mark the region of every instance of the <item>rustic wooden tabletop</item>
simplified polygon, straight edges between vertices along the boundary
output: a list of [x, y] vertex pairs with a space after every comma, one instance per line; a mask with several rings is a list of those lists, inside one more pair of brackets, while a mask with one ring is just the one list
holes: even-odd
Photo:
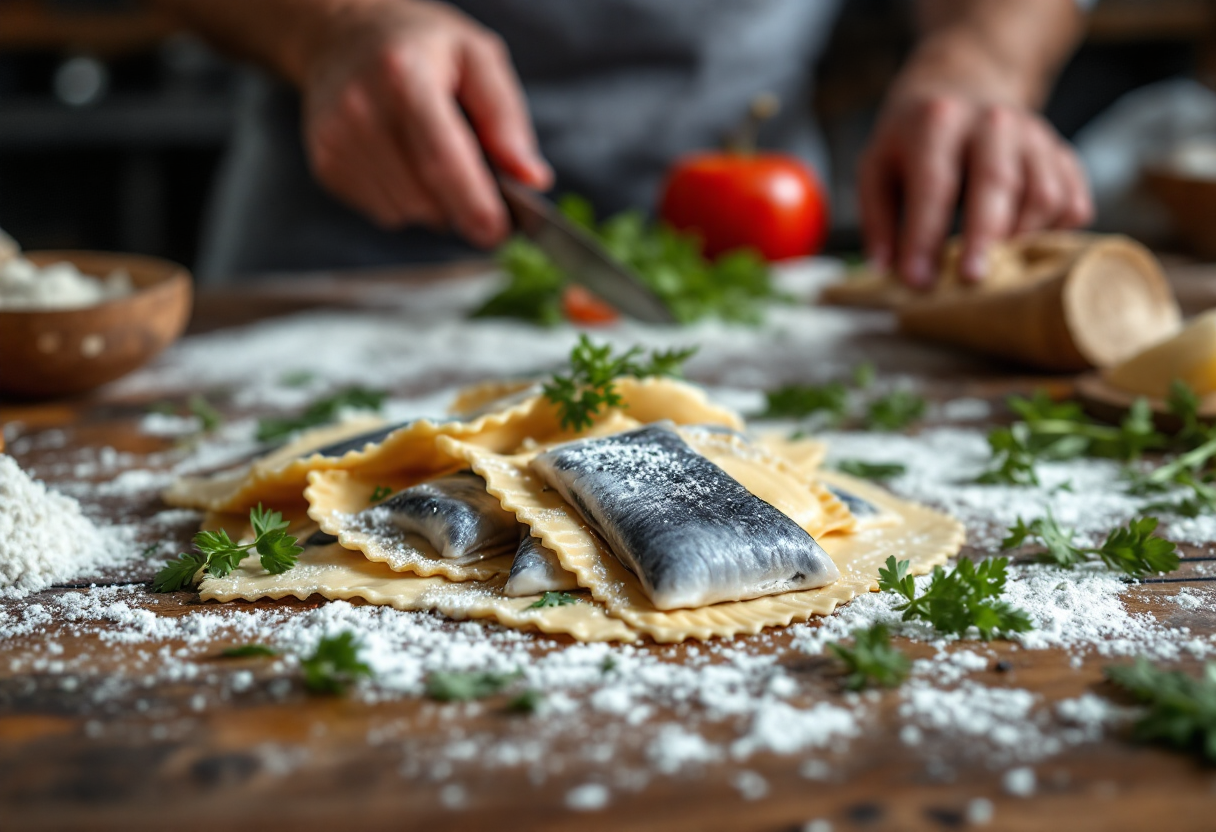
[[[451, 729], [451, 719], [463, 720], [468, 731], [513, 737], [527, 727], [494, 707], [447, 713], [414, 699], [378, 702], [310, 696], [298, 682], [274, 692], [259, 663], [246, 659], [255, 681], [242, 695], [200, 703], [195, 682], [149, 677], [146, 687], [132, 669], [156, 661], [148, 645], [113, 640], [54, 619], [0, 645], [0, 829], [281, 828], [795, 830], [814, 818], [826, 821], [815, 829], [957, 829], [985, 821], [973, 812], [977, 797], [992, 802], [991, 829], [1216, 829], [1216, 771], [1189, 757], [1131, 743], [1122, 732], [1067, 748], [1036, 766], [1037, 789], [1031, 798], [1010, 794], [978, 744], [960, 738], [928, 750], [897, 740], [895, 694], [883, 694], [869, 713], [872, 726], [831, 759], [830, 770], [814, 780], [800, 774], [796, 758], [762, 753], [748, 763], [769, 788], [761, 800], [747, 800], [733, 784], [729, 767], [710, 765], [685, 775], [656, 779], [640, 791], [618, 793], [604, 811], [575, 813], [563, 798], [593, 770], [633, 764], [628, 743], [607, 763], [571, 755], [562, 774], [538, 783], [522, 768], [483, 769], [466, 780], [470, 798], [459, 811], [445, 805], [439, 786], [409, 762]], [[104, 445], [133, 454], [151, 454], [169, 441], [140, 433], [138, 423], [155, 394], [126, 398], [103, 394], [64, 402], [0, 404], [0, 423], [19, 423], [22, 437], [54, 428], [65, 432], [66, 444], [55, 447], [26, 442], [16, 460], [27, 467], [69, 458], [73, 449]], [[373, 306], [384, 287], [457, 278], [470, 269], [452, 271], [325, 277], [200, 293], [191, 332], [204, 332], [319, 305]], [[1021, 687], [1053, 701], [1091, 691], [1109, 695], [1099, 655], [1078, 661], [1058, 650], [1027, 651], [997, 641], [992, 648], [1006, 662], [971, 677], [984, 685]], [[1216, 632], [1216, 615], [1164, 602], [1181, 587], [1211, 585], [1197, 565], [1213, 559], [1212, 552], [1189, 547], [1182, 568], [1170, 578], [1147, 581], [1124, 596], [1129, 609], [1202, 636]], [[997, 402], [1011, 390], [1026, 391], [1042, 381], [978, 362], [973, 369], [925, 380], [929, 396], [943, 400], [965, 394]], [[842, 695], [828, 659], [785, 650], [789, 638], [775, 630], [763, 648], [826, 701]], [[128, 601], [159, 616], [177, 617], [205, 607], [223, 613], [231, 608], [201, 603], [193, 592], [158, 596], [139, 589]], [[1175, 283], [1190, 312], [1216, 303], [1216, 279], [1209, 270], [1175, 269]], [[47, 640], [62, 646], [62, 662], [83, 658], [88, 670], [67, 684], [61, 675], [8, 659], [36, 653]], [[148, 517], [164, 507], [153, 499], [112, 502], [116, 517]], [[200, 676], [232, 670], [221, 640], [197, 663]], [[259, 602], [259, 608], [311, 609], [326, 602], [316, 597], [305, 601]], [[0, 602], [0, 618], [30, 604], [30, 599]], [[41, 594], [42, 600], [86, 590], [60, 585]], [[537, 636], [537, 655], [565, 640]], [[900, 642], [913, 657], [932, 652], [924, 645]], [[178, 546], [187, 545], [193, 527], [174, 529]], [[151, 563], [139, 578], [150, 579], [156, 567]], [[1068, 380], [1045, 380], [1064, 391]]]

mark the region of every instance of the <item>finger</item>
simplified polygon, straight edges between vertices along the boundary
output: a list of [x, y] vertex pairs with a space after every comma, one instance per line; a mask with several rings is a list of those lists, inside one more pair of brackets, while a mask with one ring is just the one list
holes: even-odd
[[928, 288], [935, 278], [934, 262], [948, 232], [958, 195], [963, 146], [968, 122], [968, 112], [961, 102], [944, 99], [937, 99], [926, 103], [921, 127], [910, 140], [902, 165], [904, 202], [902, 208], [903, 229], [899, 241], [899, 272], [904, 281], [915, 287]]
[[1087, 174], [1072, 146], [1065, 143], [1061, 145], [1063, 153], [1059, 157], [1066, 194], [1063, 208], [1057, 219], [1054, 227], [1064, 229], [1085, 227], [1092, 223], [1094, 216], [1094, 209], [1091, 190]]
[[891, 268], [895, 239], [897, 201], [895, 197], [889, 157], [876, 145], [862, 157], [858, 173], [858, 197], [867, 259], [871, 268], [880, 272], [886, 272]]
[[551, 168], [541, 157], [519, 81], [512, 66], [505, 45], [495, 36], [467, 38], [463, 47], [461, 81], [457, 96], [469, 117], [486, 152], [496, 164], [513, 177], [540, 190], [546, 190], [552, 185], [553, 175]]
[[502, 241], [509, 230], [507, 211], [469, 124], [459, 110], [450, 90], [424, 57], [405, 53], [395, 56], [399, 62], [388, 75], [388, 89], [395, 102], [396, 131], [409, 155], [411, 163], [431, 197], [442, 207], [445, 215], [460, 233], [476, 245], [490, 247]]
[[968, 170], [968, 191], [965, 205], [961, 270], [963, 277], [974, 282], [985, 277], [987, 253], [992, 244], [1009, 236], [1014, 226], [1023, 188], [1021, 148], [1016, 115], [1005, 108], [994, 108], [983, 117], [972, 142]]
[[1053, 227], [1065, 207], [1066, 195], [1065, 171], [1061, 156], [1061, 148], [1051, 135], [1039, 127], [1032, 127], [1027, 132], [1023, 149], [1022, 169], [1024, 185], [1022, 200], [1015, 225], [1015, 233], [1025, 233]]
[[351, 162], [358, 180], [367, 183], [366, 188], [380, 193], [384, 204], [390, 206], [388, 213], [377, 218], [380, 225], [387, 228], [399, 228], [413, 222], [432, 225], [442, 222], [442, 209], [431, 197], [409, 166], [404, 152], [394, 138], [387, 123], [362, 87], [353, 87], [343, 98], [343, 116], [352, 134]]

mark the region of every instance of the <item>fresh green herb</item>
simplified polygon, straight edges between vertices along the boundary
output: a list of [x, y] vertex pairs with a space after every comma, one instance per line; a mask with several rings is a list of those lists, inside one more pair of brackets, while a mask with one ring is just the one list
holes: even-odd
[[288, 387], [305, 387], [312, 383], [316, 378], [316, 374], [309, 370], [299, 369], [284, 373], [280, 378], [280, 385]]
[[1194, 678], [1182, 672], [1160, 670], [1141, 656], [1132, 665], [1105, 667], [1106, 677], [1149, 706], [1146, 714], [1137, 721], [1133, 729], [1135, 737], [1144, 741], [1160, 741], [1183, 750], [1193, 749], [1210, 762], [1216, 762], [1216, 663], [1207, 663], [1200, 678]]
[[570, 354], [570, 374], [556, 374], [543, 387], [544, 395], [559, 408], [561, 426], [579, 431], [591, 426], [595, 415], [603, 410], [621, 407], [623, 402], [615, 387], [615, 379], [624, 376], [639, 378], [677, 375], [683, 363], [696, 352], [696, 348], [691, 348], [651, 353], [649, 359], [641, 362], [642, 349], [635, 347], [618, 356], [614, 356], [611, 345], [596, 346], [583, 334]]
[[196, 394], [190, 397], [188, 401], [189, 412], [200, 421], [203, 432], [210, 433], [223, 424], [223, 417], [215, 407], [202, 395]]
[[830, 382], [822, 385], [789, 385], [766, 393], [767, 406], [759, 418], [771, 419], [807, 417], [817, 413], [826, 413], [830, 424], [836, 426], [846, 418], [848, 406], [848, 390], [842, 382]]
[[1199, 417], [1200, 399], [1190, 386], [1178, 378], [1171, 383], [1166, 402], [1168, 412], [1182, 422], [1182, 427], [1176, 434], [1175, 438], [1183, 447], [1193, 448], [1205, 443], [1213, 437], [1213, 429], [1202, 422]]
[[389, 487], [381, 485], [376, 485], [373, 491], [369, 498], [369, 503], [376, 503], [390, 496], [394, 491]]
[[1035, 455], [1029, 445], [1029, 427], [1024, 423], [1016, 423], [1012, 426], [993, 429], [988, 436], [988, 442], [992, 453], [993, 465], [976, 479], [978, 484], [1039, 485], [1035, 466]]
[[578, 596], [568, 592], [560, 591], [547, 591], [542, 594], [540, 599], [528, 606], [528, 609], [534, 609], [563, 606], [578, 603], [580, 600]]
[[222, 651], [221, 655], [226, 658], [272, 657], [280, 655], [278, 651], [264, 644], [251, 643], [228, 648]]
[[507, 709], [514, 712], [531, 714], [536, 712], [544, 701], [544, 693], [532, 688], [526, 688], [507, 702]]
[[255, 536], [253, 542], [242, 545], [232, 541], [225, 530], [201, 531], [194, 536], [193, 543], [195, 551], [181, 554], [160, 570], [153, 581], [153, 592], [178, 591], [194, 584], [196, 575], [201, 569], [215, 577], [224, 577], [231, 573], [252, 549], [258, 552], [263, 568], [272, 574], [280, 574], [295, 566], [302, 548], [296, 545], [296, 538], [285, 534], [289, 524], [279, 512], [267, 511], [260, 504], [249, 513]]
[[346, 631], [334, 636], [323, 637], [312, 654], [300, 661], [306, 687], [312, 692], [326, 694], [342, 694], [361, 677], [369, 677], [373, 674], [370, 666], [360, 660], [359, 653], [361, 646], [352, 632]]
[[899, 431], [923, 417], [926, 409], [926, 402], [922, 397], [905, 390], [896, 390], [871, 402], [868, 407], [864, 421], [865, 428], [869, 430]]
[[852, 376], [854, 386], [859, 389], [867, 389], [872, 385], [876, 378], [877, 373], [875, 365], [870, 362], [864, 362], [859, 364], [854, 368]]
[[[754, 253], [744, 250], [727, 253], [710, 262], [703, 254], [699, 239], [694, 235], [649, 225], [640, 212], [627, 212], [598, 223], [589, 201], [569, 194], [559, 201], [560, 211], [599, 240], [609, 254], [632, 269], [663, 300], [678, 321], [685, 323], [707, 318], [746, 323], [759, 323], [763, 302], [785, 300], [774, 290], [767, 265]], [[516, 317], [546, 326], [561, 322], [561, 295], [569, 280], [541, 249], [526, 240], [515, 238], [500, 250], [499, 261], [508, 277], [506, 285], [473, 314], [479, 317]]]
[[835, 642], [826, 645], [846, 666], [850, 672], [845, 681], [845, 687], [852, 690], [859, 690], [871, 683], [887, 687], [897, 687], [908, 675], [910, 662], [906, 655], [891, 645], [888, 629], [880, 623], [866, 629], [853, 630], [854, 643], [852, 649]]
[[1061, 529], [1049, 512], [1046, 517], [1037, 519], [1027, 525], [1020, 517], [1002, 543], [1003, 550], [1021, 546], [1029, 539], [1036, 539], [1044, 545], [1045, 551], [1039, 558], [1044, 561], [1069, 568], [1095, 557], [1111, 568], [1136, 578], [1176, 570], [1180, 563], [1175, 544], [1165, 539], [1153, 536], [1159, 521], [1152, 516], [1130, 521], [1127, 527], [1112, 530], [1099, 548], [1080, 548], [1073, 544], [1072, 533]]
[[894, 592], [907, 599], [895, 610], [902, 611], [904, 620], [920, 619], [926, 621], [941, 633], [963, 635], [972, 626], [977, 628], [982, 639], [988, 640], [997, 635], [1029, 631], [1033, 626], [1026, 612], [998, 599], [1004, 591], [1008, 561], [1004, 558], [992, 558], [984, 561], [977, 567], [971, 560], [961, 559], [949, 574], [940, 566], [935, 567], [930, 584], [923, 594], [917, 597], [914, 579], [908, 574], [909, 560], [898, 561], [892, 556], [887, 559], [886, 567], [879, 570], [881, 590]]
[[146, 546], [141, 550], [140, 557], [145, 560], [158, 553], [160, 546], [157, 542]]
[[617, 666], [617, 662], [613, 656], [609, 655], [604, 658], [601, 664], [601, 673], [605, 675], [615, 670]]
[[[1148, 513], [1164, 512], [1190, 518], [1216, 512], [1216, 488], [1212, 484], [1214, 475], [1208, 474], [1200, 478], [1190, 471], [1179, 471], [1173, 479], [1172, 484], [1181, 486], [1190, 490], [1190, 495], [1177, 500], [1162, 500], [1151, 502], [1142, 507]], [[1131, 491], [1142, 493], [1156, 493], [1158, 489], [1152, 484], [1133, 484]], [[1162, 491], [1167, 486], [1161, 486]]]
[[281, 441], [300, 431], [334, 422], [344, 410], [379, 411], [387, 395], [386, 391], [369, 389], [358, 387], [351, 387], [332, 396], [316, 401], [309, 406], [302, 415], [292, 418], [265, 418], [258, 420], [257, 439], [264, 442]]
[[906, 471], [906, 466], [896, 463], [871, 463], [858, 460], [842, 460], [837, 463], [836, 467], [841, 472], [864, 479], [884, 480], [903, 475]]
[[523, 675], [520, 671], [508, 674], [479, 671], [434, 671], [428, 675], [426, 682], [426, 695], [432, 699], [445, 702], [478, 700], [500, 693]]

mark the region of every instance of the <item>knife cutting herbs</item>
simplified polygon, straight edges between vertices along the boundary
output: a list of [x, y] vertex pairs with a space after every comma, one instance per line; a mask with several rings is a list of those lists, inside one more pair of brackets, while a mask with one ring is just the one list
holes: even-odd
[[[749, 324], [761, 323], [763, 303], [785, 300], [773, 287], [769, 268], [759, 256], [746, 250], [727, 253], [712, 261], [703, 256], [700, 241], [693, 235], [677, 232], [667, 227], [649, 223], [639, 211], [624, 212], [599, 223], [588, 200], [568, 194], [558, 202], [563, 215], [593, 235], [613, 257], [634, 270], [660, 298], [680, 324], [710, 318]], [[473, 313], [473, 317], [511, 317], [546, 326], [555, 325], [570, 317], [576, 323], [598, 323], [577, 311], [585, 305], [569, 302], [570, 279], [537, 245], [519, 236], [508, 242], [499, 253], [499, 262], [507, 276], [504, 286]]]

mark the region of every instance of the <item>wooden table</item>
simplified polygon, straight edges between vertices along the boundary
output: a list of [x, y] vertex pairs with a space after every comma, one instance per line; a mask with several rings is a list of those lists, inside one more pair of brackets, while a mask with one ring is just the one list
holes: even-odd
[[[271, 695], [261, 674], [248, 693], [195, 710], [191, 683], [155, 683], [97, 703], [92, 697], [111, 674], [123, 678], [147, 658], [141, 645], [114, 645], [56, 623], [48, 631], [0, 644], [0, 828], [277, 828], [793, 830], [812, 818], [828, 819], [834, 829], [963, 829], [970, 800], [983, 796], [995, 805], [993, 828], [1096, 830], [1161, 828], [1216, 829], [1216, 772], [1189, 757], [1135, 745], [1118, 736], [1072, 748], [1037, 765], [1038, 793], [1029, 799], [1008, 795], [982, 755], [962, 741], [937, 749], [910, 749], [895, 737], [897, 694], [886, 693], [874, 710], [875, 726], [836, 757], [826, 782], [799, 776], [796, 758], [760, 754], [746, 766], [768, 780], [769, 794], [749, 802], [730, 784], [730, 766], [712, 766], [694, 776], [660, 777], [638, 793], [617, 793], [606, 811], [573, 814], [563, 803], [567, 789], [585, 781], [594, 763], [573, 761], [563, 775], [535, 786], [521, 769], [499, 769], [470, 781], [472, 800], [461, 812], [443, 807], [437, 784], [402, 773], [404, 737], [424, 743], [440, 735], [433, 707], [411, 699], [378, 704], [310, 696], [296, 682], [284, 700]], [[23, 450], [17, 461], [32, 466], [67, 457], [75, 448], [103, 444], [138, 454], [158, 450], [165, 442], [137, 432], [147, 401], [98, 396], [68, 402], [0, 405], [0, 422], [21, 421], [23, 436], [53, 427], [67, 431], [66, 447]], [[439, 272], [349, 276], [201, 294], [192, 331], [199, 332], [322, 304], [357, 307], [390, 285], [458, 278], [467, 268]], [[1073, 668], [1064, 652], [1015, 650], [996, 644], [1009, 669], [990, 668], [971, 677], [984, 684], [1025, 688], [1052, 700], [1092, 691], [1107, 693], [1097, 656]], [[971, 370], [926, 380], [929, 395], [943, 400], [965, 394], [997, 401], [1011, 390], [1024, 391], [1045, 380], [1012, 375], [999, 367], [976, 363]], [[1180, 583], [1146, 583], [1126, 595], [1129, 608], [1206, 635], [1216, 630], [1214, 616], [1162, 602]], [[63, 659], [85, 654], [94, 673], [70, 688], [52, 673], [12, 672], [8, 659], [35, 650], [50, 635], [65, 648]], [[773, 641], [783, 664], [828, 701], [841, 695], [829, 659], [783, 650], [789, 640], [778, 630]], [[1178, 290], [1191, 310], [1212, 304], [1211, 271], [1178, 271]], [[201, 608], [192, 592], [157, 597], [141, 590], [135, 599], [162, 616], [179, 616]], [[492, 708], [467, 719], [468, 728], [511, 736], [522, 724]], [[116, 515], [147, 517], [164, 507], [152, 499], [145, 504], [115, 503]], [[1175, 575], [1185, 584], [1211, 582], [1190, 562]], [[262, 602], [257, 607], [311, 608], [325, 601], [315, 598], [300, 602]], [[221, 668], [220, 645], [199, 665], [202, 674]], [[394, 742], [369, 743], [369, 731], [388, 727]], [[929, 654], [928, 647], [902, 644], [912, 656]], [[179, 528], [177, 543], [185, 547], [193, 528]], [[82, 592], [79, 588], [55, 587], [42, 595]], [[537, 637], [538, 651], [563, 641]], [[1069, 385], [1057, 378], [1048, 381], [1059, 391]], [[1190, 547], [1187, 557], [1207, 555]], [[0, 602], [0, 614], [16, 603]]]

